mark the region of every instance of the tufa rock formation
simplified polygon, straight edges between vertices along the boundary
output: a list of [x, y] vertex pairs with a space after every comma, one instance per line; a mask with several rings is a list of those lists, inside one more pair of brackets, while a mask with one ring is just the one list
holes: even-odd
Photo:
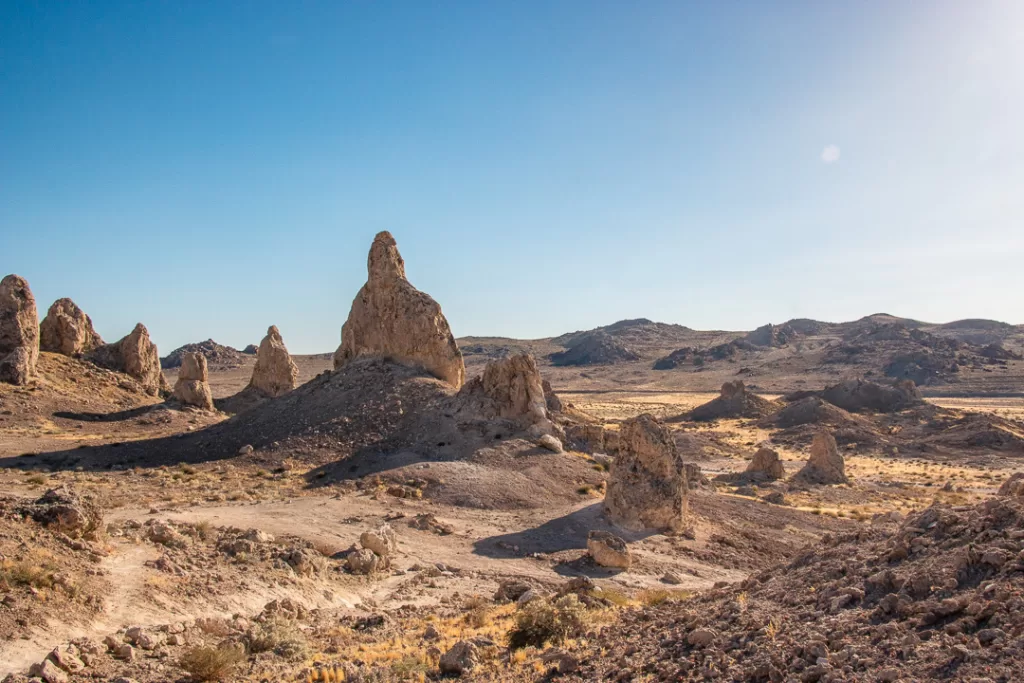
[[269, 326], [266, 337], [262, 341], [257, 352], [257, 359], [254, 366], [250, 386], [262, 395], [269, 397], [276, 397], [288, 392], [295, 388], [297, 382], [298, 370], [290, 355], [276, 326]]
[[834, 437], [827, 431], [823, 430], [816, 434], [812, 442], [810, 456], [806, 464], [798, 473], [797, 477], [811, 483], [824, 484], [839, 484], [848, 482], [845, 472], [845, 462], [839, 451]]
[[775, 480], [783, 478], [785, 475], [784, 467], [778, 455], [774, 450], [764, 447], [757, 450], [747, 468], [746, 473], [754, 478], [766, 480]]
[[23, 386], [36, 374], [36, 367], [39, 351], [39, 331], [36, 304], [27, 281], [19, 276], [11, 274], [5, 277], [0, 283], [0, 381]]
[[707, 421], [723, 418], [737, 418], [742, 417], [751, 418], [764, 417], [776, 411], [779, 407], [773, 402], [755, 395], [747, 391], [744, 384], [740, 379], [733, 382], [725, 382], [721, 388], [720, 396], [709, 402], [695, 408], [690, 413], [690, 418], [697, 421]]
[[156, 345], [151, 341], [147, 329], [142, 323], [138, 323], [131, 333], [117, 342], [101, 346], [86, 356], [89, 360], [103, 367], [130, 375], [140, 382], [149, 394], [156, 395], [161, 391], [169, 389], [166, 380], [161, 370], [160, 361]]
[[563, 409], [563, 404], [559, 396], [554, 391], [549, 381], [547, 380], [542, 380], [542, 386], [547, 407], [548, 413], [560, 413]]
[[458, 394], [460, 413], [486, 419], [508, 419], [527, 432], [540, 445], [555, 452], [562, 452], [562, 443], [554, 434], [559, 431], [548, 416], [547, 401], [535, 359], [526, 352], [489, 362], [480, 376], [465, 384]]
[[435, 376], [459, 389], [465, 380], [465, 370], [462, 355], [438, 303], [428, 295], [416, 289], [406, 278], [403, 260], [392, 235], [385, 231], [376, 236], [370, 250], [368, 260], [368, 280], [354, 299], [349, 316], [342, 329], [342, 341], [334, 356], [335, 370], [359, 356], [380, 356], [404, 363], [421, 366]]
[[688, 486], [685, 467], [670, 433], [650, 414], [644, 414], [621, 423], [617, 458], [612, 462], [605, 501], [605, 509], [614, 523], [633, 530], [652, 529], [678, 531], [684, 528], [688, 501]]
[[208, 382], [208, 370], [206, 357], [198, 352], [184, 354], [176, 383], [174, 387], [174, 397], [184, 404], [207, 410], [213, 409], [213, 398]]
[[54, 302], [50, 307], [40, 326], [40, 350], [72, 357], [79, 357], [103, 345], [103, 339], [95, 332], [91, 319], [69, 298], [61, 298]]
[[1001, 496], [1020, 497], [1024, 497], [1024, 473], [1018, 472], [1010, 476], [1000, 487], [997, 494]]

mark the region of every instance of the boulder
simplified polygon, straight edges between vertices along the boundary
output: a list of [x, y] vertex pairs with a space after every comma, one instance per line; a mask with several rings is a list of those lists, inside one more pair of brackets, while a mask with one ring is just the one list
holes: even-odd
[[73, 357], [79, 357], [103, 345], [103, 339], [95, 332], [91, 319], [69, 298], [60, 298], [52, 304], [40, 325], [39, 339], [41, 350]]
[[38, 523], [48, 527], [52, 527], [72, 538], [93, 535], [102, 527], [102, 516], [97, 506], [79, 496], [67, 485], [48, 490], [43, 496], [36, 500], [26, 512]]
[[815, 435], [812, 443], [810, 456], [806, 464], [797, 475], [800, 479], [819, 484], [835, 484], [846, 483], [848, 480], [845, 474], [845, 462], [839, 451], [834, 437], [827, 431], [823, 430]]
[[363, 532], [360, 537], [360, 544], [364, 548], [373, 552], [380, 557], [387, 563], [398, 548], [397, 536], [389, 524], [385, 523], [382, 526], [375, 530]]
[[754, 478], [766, 480], [775, 480], [783, 478], [786, 474], [782, 463], [777, 453], [773, 450], [765, 447], [760, 447], [755, 453], [745, 472]]
[[101, 346], [86, 355], [87, 359], [103, 367], [127, 374], [138, 380], [149, 394], [156, 395], [169, 388], [162, 372], [157, 347], [150, 339], [148, 330], [142, 323], [138, 323], [131, 333], [117, 342]]
[[35, 300], [25, 279], [13, 274], [5, 277], [0, 282], [0, 381], [17, 385], [24, 385], [35, 375], [39, 349], [39, 323]]
[[356, 574], [368, 575], [384, 569], [384, 563], [381, 557], [370, 550], [362, 548], [354, 550], [347, 555], [346, 560], [346, 565], [351, 573]]
[[250, 386], [262, 395], [269, 397], [276, 397], [288, 392], [295, 388], [298, 375], [298, 368], [292, 360], [279, 331], [276, 326], [270, 326], [257, 351], [257, 359], [254, 366]]
[[480, 664], [479, 650], [474, 643], [466, 640], [462, 640], [457, 642], [439, 658], [439, 668], [442, 674], [453, 674], [460, 675], [470, 672]]
[[649, 529], [680, 531], [685, 527], [689, 493], [685, 467], [670, 432], [651, 415], [643, 414], [622, 423], [619, 434], [618, 453], [611, 467], [605, 501], [605, 510], [613, 522], [626, 528], [638, 530]]
[[205, 356], [197, 352], [192, 352], [184, 355], [177, 380], [174, 387], [174, 397], [183, 404], [194, 406], [206, 410], [212, 410], [214, 405], [211, 390], [208, 383], [208, 368]]
[[631, 554], [625, 541], [619, 537], [607, 531], [595, 530], [589, 532], [587, 542], [588, 552], [596, 564], [604, 567], [628, 570], [632, 562]]
[[342, 328], [342, 341], [334, 356], [335, 370], [359, 356], [378, 356], [421, 367], [458, 390], [465, 380], [465, 370], [461, 352], [438, 303], [428, 295], [418, 290], [407, 280], [403, 260], [392, 235], [385, 231], [376, 235], [368, 256], [368, 280], [355, 297], [347, 320]]

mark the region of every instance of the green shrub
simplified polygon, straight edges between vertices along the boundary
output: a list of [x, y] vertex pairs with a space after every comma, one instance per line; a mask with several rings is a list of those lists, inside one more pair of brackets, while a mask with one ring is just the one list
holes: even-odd
[[519, 611], [516, 617], [516, 624], [508, 634], [509, 648], [518, 649], [529, 646], [542, 647], [547, 643], [560, 644], [566, 639], [582, 635], [585, 631], [590, 618], [585, 607], [573, 593], [553, 600], [535, 600], [530, 602]]
[[216, 647], [202, 646], [190, 648], [183, 654], [178, 663], [179, 667], [185, 671], [195, 680], [205, 682], [225, 680], [235, 667], [245, 659], [245, 655], [242, 649], [227, 644]]

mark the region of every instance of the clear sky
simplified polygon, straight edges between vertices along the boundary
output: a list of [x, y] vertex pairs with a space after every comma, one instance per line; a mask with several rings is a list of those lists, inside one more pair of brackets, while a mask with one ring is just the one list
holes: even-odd
[[0, 272], [28, 277], [43, 314], [53, 299], [69, 295], [90, 314], [104, 338], [114, 341], [142, 320], [164, 353], [182, 343], [210, 338], [236, 346], [258, 342], [269, 324], [278, 324], [292, 352], [332, 351], [364, 272], [372, 235], [385, 228], [396, 236], [413, 283], [440, 301], [456, 335], [546, 336], [639, 316], [706, 329], [745, 329], [798, 316], [844, 321], [879, 311], [938, 322], [981, 316], [1024, 324], [1024, 2], [1017, 0], [794, 2], [573, 1], [240, 2], [10, 2], [0, 3]]

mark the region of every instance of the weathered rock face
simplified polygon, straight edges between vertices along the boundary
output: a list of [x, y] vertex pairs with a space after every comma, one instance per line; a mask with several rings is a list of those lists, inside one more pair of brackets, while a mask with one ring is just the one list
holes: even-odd
[[822, 398], [832, 404], [851, 412], [871, 411], [889, 413], [924, 403], [920, 391], [913, 380], [904, 380], [889, 384], [883, 384], [854, 379], [827, 387], [821, 394]]
[[142, 323], [138, 323], [131, 333], [117, 342], [103, 345], [87, 355], [88, 359], [98, 365], [127, 374], [138, 380], [150, 395], [156, 395], [162, 390], [169, 389], [161, 369], [157, 346], [151, 341], [147, 329]]
[[798, 473], [798, 477], [812, 483], [825, 484], [833, 484], [846, 483], [848, 480], [845, 474], [845, 462], [839, 451], [834, 437], [828, 431], [820, 431], [813, 439], [810, 456], [804, 468]]
[[14, 274], [4, 277], [0, 284], [0, 381], [23, 386], [35, 375], [39, 349], [39, 324], [36, 303], [26, 280]]
[[646, 528], [677, 531], [685, 527], [688, 499], [688, 486], [685, 468], [671, 435], [652, 415], [645, 414], [623, 422], [620, 431], [617, 456], [612, 464], [605, 501], [605, 509], [613, 522], [626, 528], [640, 530]]
[[396, 361], [419, 366], [458, 389], [464, 383], [465, 371], [462, 355], [438, 303], [428, 295], [416, 289], [406, 278], [403, 260], [392, 235], [386, 231], [378, 234], [371, 247], [368, 259], [368, 280], [354, 300], [349, 316], [342, 329], [342, 341], [334, 356], [335, 370], [358, 356], [382, 356]]
[[174, 389], [174, 396], [180, 402], [207, 410], [211, 410], [214, 406], [211, 390], [208, 383], [208, 366], [205, 356], [197, 352], [191, 352], [183, 356], [177, 380]]
[[784, 467], [778, 455], [774, 450], [764, 447], [757, 450], [747, 468], [746, 473], [756, 478], [768, 480], [773, 480], [780, 479], [785, 476]]
[[257, 357], [250, 384], [257, 392], [268, 397], [276, 397], [288, 392], [295, 388], [297, 382], [298, 370], [290, 355], [276, 326], [270, 326], [265, 337], [262, 341], [257, 352]]
[[623, 539], [607, 531], [596, 530], [589, 532], [587, 543], [588, 552], [596, 564], [604, 567], [628, 570], [631, 566], [632, 558], [627, 544]]
[[69, 298], [60, 298], [52, 304], [40, 325], [40, 346], [41, 350], [73, 357], [79, 357], [103, 345], [103, 339], [95, 332], [91, 319]]
[[564, 426], [567, 444], [574, 450], [587, 453], [605, 453], [605, 430], [603, 425], [581, 424], [569, 424]]
[[563, 409], [563, 404], [560, 398], [553, 390], [550, 382], [546, 380], [542, 380], [542, 386], [547, 406], [548, 413], [560, 413]]

